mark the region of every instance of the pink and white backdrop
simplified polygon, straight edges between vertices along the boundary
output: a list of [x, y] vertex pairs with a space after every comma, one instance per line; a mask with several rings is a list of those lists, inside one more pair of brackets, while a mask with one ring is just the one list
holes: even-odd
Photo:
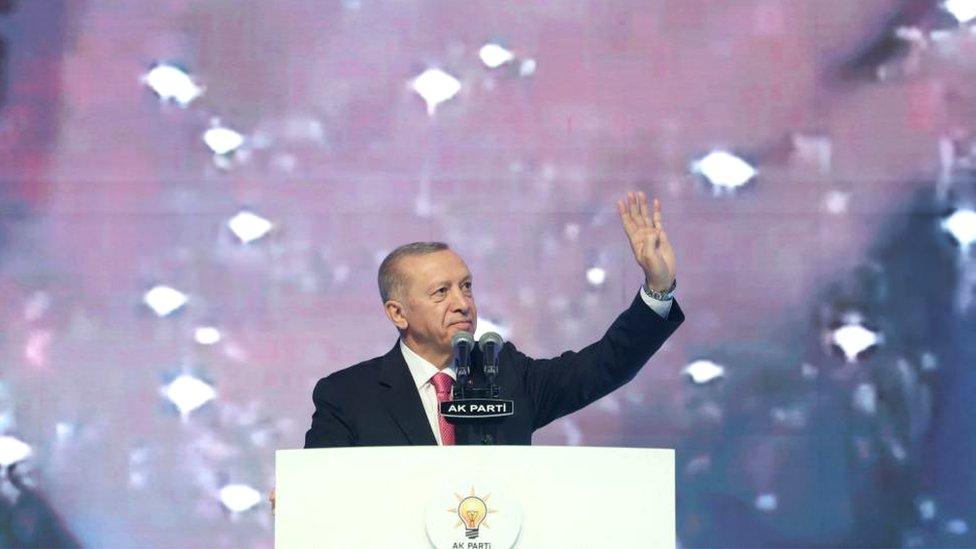
[[393, 247], [412, 240], [446, 240], [473, 270], [482, 326], [492, 325], [533, 356], [551, 355], [595, 340], [638, 290], [640, 279], [612, 205], [628, 189], [659, 197], [678, 258], [679, 299], [689, 319], [632, 383], [612, 395], [537, 432], [536, 444], [671, 447], [678, 449], [678, 535], [682, 547], [751, 546], [976, 546], [976, 417], [968, 400], [976, 388], [976, 269], [970, 245], [976, 238], [976, 0], [609, 0], [504, 1], [2, 0], [0, 15], [0, 546], [267, 547], [272, 543], [272, 516], [264, 496], [273, 485], [273, 450], [300, 446], [312, 412], [311, 390], [317, 378], [390, 349], [397, 335], [382, 313], [374, 278], [379, 261]]

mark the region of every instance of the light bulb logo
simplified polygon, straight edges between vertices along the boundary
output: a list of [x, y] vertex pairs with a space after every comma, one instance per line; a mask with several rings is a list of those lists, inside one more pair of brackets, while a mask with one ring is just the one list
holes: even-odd
[[474, 496], [468, 496], [462, 500], [458, 507], [458, 514], [462, 521], [466, 529], [466, 536], [469, 538], [477, 538], [480, 526], [487, 514], [487, 505], [481, 498]]
[[474, 539], [479, 536], [479, 531], [482, 525], [488, 527], [489, 525], [484, 522], [489, 513], [494, 513], [495, 511], [488, 508], [487, 501], [491, 495], [480, 497], [476, 495], [474, 487], [472, 487], [469, 495], [463, 496], [456, 494], [455, 495], [459, 502], [457, 507], [448, 510], [449, 512], [456, 513], [461, 521], [457, 526], [464, 525], [467, 538]]

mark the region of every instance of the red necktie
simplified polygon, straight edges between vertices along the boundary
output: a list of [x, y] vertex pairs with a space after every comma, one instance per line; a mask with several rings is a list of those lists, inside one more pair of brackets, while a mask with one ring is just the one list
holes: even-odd
[[[431, 381], [435, 388], [438, 404], [452, 400], [451, 389], [454, 381], [447, 373], [439, 372], [432, 377]], [[442, 445], [455, 445], [455, 435], [454, 426], [441, 416], [439, 406], [438, 408], [438, 419]]]

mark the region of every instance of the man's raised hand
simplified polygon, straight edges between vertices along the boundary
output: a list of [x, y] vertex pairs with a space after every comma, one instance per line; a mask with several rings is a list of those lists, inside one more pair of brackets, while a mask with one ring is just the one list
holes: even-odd
[[628, 192], [626, 198], [618, 201], [617, 206], [623, 227], [626, 233], [636, 260], [644, 272], [646, 287], [651, 290], [662, 291], [669, 290], [676, 276], [676, 266], [675, 255], [663, 226], [659, 199], [653, 200], [653, 214], [649, 213], [646, 195], [642, 192]]

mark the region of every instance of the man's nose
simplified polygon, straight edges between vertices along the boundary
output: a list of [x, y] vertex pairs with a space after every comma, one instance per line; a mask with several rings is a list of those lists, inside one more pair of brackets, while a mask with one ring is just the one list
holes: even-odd
[[467, 314], [471, 307], [471, 301], [470, 297], [464, 294], [462, 290], [456, 288], [452, 293], [452, 310], [466, 314]]

